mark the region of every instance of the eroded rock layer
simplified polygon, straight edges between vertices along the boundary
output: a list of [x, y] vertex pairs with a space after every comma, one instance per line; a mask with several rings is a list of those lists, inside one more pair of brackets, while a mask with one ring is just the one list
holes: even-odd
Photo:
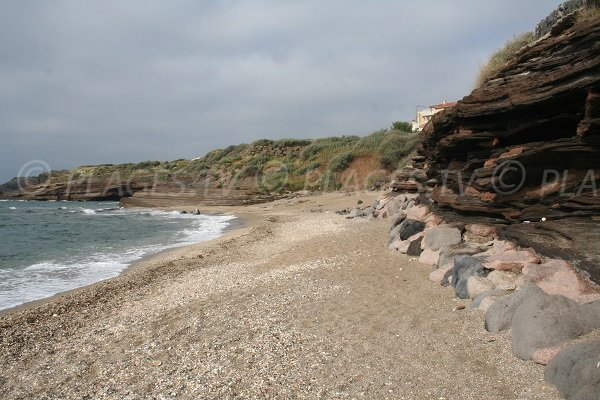
[[600, 19], [596, 18], [553, 33], [522, 50], [497, 76], [461, 100], [454, 108], [435, 116], [422, 132], [422, 154], [426, 156], [429, 177], [437, 179], [441, 184], [434, 189], [432, 196], [439, 205], [459, 211], [480, 213], [511, 220], [590, 215], [600, 213], [600, 197], [597, 190], [600, 179]]
[[436, 115], [422, 132], [420, 153], [425, 159], [425, 169], [430, 180], [438, 184], [432, 189], [423, 188], [439, 215], [451, 220], [453, 215], [499, 225], [500, 236], [534, 248], [543, 254], [563, 257], [588, 273], [594, 281], [600, 282], [600, 253], [593, 244], [600, 233], [597, 216], [600, 212], [600, 18], [596, 17], [583, 21], [570, 17], [555, 26], [549, 34], [523, 49], [493, 78], [464, 98], [453, 108]]

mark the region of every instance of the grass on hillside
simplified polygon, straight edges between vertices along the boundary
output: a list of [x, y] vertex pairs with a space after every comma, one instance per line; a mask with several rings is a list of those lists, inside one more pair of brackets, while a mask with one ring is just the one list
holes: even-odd
[[496, 76], [505, 64], [516, 55], [519, 50], [525, 46], [531, 43], [535, 40], [535, 35], [531, 32], [526, 32], [516, 36], [515, 36], [510, 40], [500, 49], [495, 52], [490, 58], [487, 63], [480, 68], [476, 83], [476, 88], [480, 87], [488, 80]]
[[172, 161], [145, 161], [137, 163], [109, 164], [85, 166], [53, 175], [53, 182], [79, 182], [100, 181], [115, 182], [126, 180], [133, 182], [165, 182], [174, 181], [188, 184], [201, 183], [209, 179], [215, 187], [243, 187], [244, 183], [259, 182], [259, 189], [263, 191], [284, 190], [294, 191], [306, 188], [307, 177], [312, 174], [321, 177], [311, 183], [310, 189], [326, 190], [339, 188], [342, 173], [359, 157], [367, 157], [379, 163], [382, 168], [390, 172], [409, 156], [416, 147], [418, 135], [393, 128], [410, 129], [410, 123], [395, 122], [391, 129], [384, 129], [363, 137], [355, 136], [331, 137], [311, 140], [303, 139], [259, 140], [249, 144], [234, 145], [211, 151], [204, 156], [193, 160], [180, 159]]

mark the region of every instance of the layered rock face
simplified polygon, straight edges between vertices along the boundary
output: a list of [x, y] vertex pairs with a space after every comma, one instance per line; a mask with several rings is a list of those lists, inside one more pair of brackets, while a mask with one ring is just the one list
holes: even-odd
[[572, 216], [584, 216], [600, 213], [600, 197], [597, 190], [600, 179], [600, 18], [575, 24], [575, 18], [571, 17], [556, 26], [551, 33], [524, 49], [493, 79], [471, 93], [450, 110], [436, 115], [423, 131], [421, 152], [426, 158], [429, 176], [441, 182], [431, 195], [439, 206], [462, 212], [484, 214], [498, 218], [517, 221]]
[[496, 225], [500, 237], [534, 248], [543, 255], [566, 259], [588, 274], [595, 282], [600, 282], [600, 253], [595, 243], [600, 234], [600, 113], [600, 16], [579, 22], [573, 14], [558, 22], [547, 35], [523, 49], [493, 78], [464, 98], [453, 108], [435, 116], [422, 132], [420, 154], [425, 157], [425, 169], [430, 180], [438, 184], [432, 189], [422, 188], [428, 194], [429, 204], [447, 219], [457, 218]]

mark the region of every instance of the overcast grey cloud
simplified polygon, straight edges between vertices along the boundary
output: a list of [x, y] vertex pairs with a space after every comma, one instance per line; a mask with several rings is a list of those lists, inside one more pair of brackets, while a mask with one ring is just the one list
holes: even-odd
[[364, 134], [390, 125], [393, 120], [411, 120], [416, 106], [461, 98], [470, 92], [478, 69], [492, 52], [513, 35], [531, 29], [559, 3], [539, 0], [319, 1], [80, 1], [4, 1], [0, 2], [0, 181], [9, 180], [30, 159], [46, 160], [52, 168], [71, 168], [83, 164], [193, 158], [219, 147], [266, 138], [301, 137], [311, 138], [344, 134]]

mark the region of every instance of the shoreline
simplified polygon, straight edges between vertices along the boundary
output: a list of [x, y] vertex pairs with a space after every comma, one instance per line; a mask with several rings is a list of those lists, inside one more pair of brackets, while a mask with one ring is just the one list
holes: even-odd
[[[144, 264], [153, 262], [156, 259], [162, 259], [163, 257], [176, 256], [178, 251], [185, 253], [188, 248], [223, 239], [231, 233], [235, 234], [235, 230], [242, 230], [247, 227], [247, 220], [235, 214], [214, 211], [210, 212], [205, 212], [201, 210], [202, 214], [219, 216], [222, 215], [233, 215], [235, 218], [229, 221], [219, 237], [215, 239], [168, 248], [159, 251], [155, 253], [147, 254], [138, 259], [131, 262], [121, 271], [116, 276], [94, 282], [68, 290], [61, 291], [50, 296], [30, 301], [11, 307], [0, 310], [0, 317], [16, 312], [19, 312], [38, 307], [50, 302], [57, 301], [64, 297], [75, 293], [82, 290], [86, 290], [98, 284], [119, 278], [123, 275], [129, 273], [138, 268], [143, 268]], [[124, 207], [145, 210], [152, 210], [169, 211], [184, 210], [190, 212], [188, 208], [193, 210], [200, 207], [175, 207], [171, 209], [163, 207]]]
[[368, 205], [378, 193], [338, 193], [292, 199], [228, 210], [243, 219], [247, 226], [236, 229], [215, 240], [181, 248], [150, 259], [111, 280], [103, 281], [35, 308], [0, 316], [0, 362], [7, 366], [0, 374], [0, 398], [78, 398], [89, 396], [96, 398], [270, 398], [274, 397], [337, 398], [423, 398], [558, 399], [556, 390], [543, 382], [543, 368], [538, 365], [513, 359], [508, 335], [493, 335], [482, 331], [483, 316], [475, 310], [452, 311], [464, 303], [447, 290], [428, 281], [430, 268], [384, 247], [390, 226], [388, 220], [347, 219], [333, 212], [357, 204], [357, 199]]

